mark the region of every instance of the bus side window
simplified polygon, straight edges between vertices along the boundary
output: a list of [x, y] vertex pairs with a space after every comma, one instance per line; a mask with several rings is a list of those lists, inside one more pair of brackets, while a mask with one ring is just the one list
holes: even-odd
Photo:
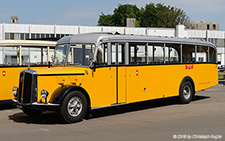
[[114, 65], [118, 65], [125, 64], [125, 44], [121, 43], [111, 43], [111, 54], [112, 60], [111, 64]]
[[96, 65], [107, 65], [107, 44], [102, 44], [102, 45], [98, 47], [97, 57], [96, 60], [97, 58]]
[[129, 59], [130, 64], [135, 64], [136, 62], [136, 52], [135, 51], [136, 47], [134, 46], [130, 46], [129, 49], [130, 47], [129, 52], [130, 50], [129, 55], [130, 56]]
[[118, 64], [125, 64], [125, 44], [118, 44]]
[[147, 62], [147, 48], [146, 43], [129, 43], [129, 63], [132, 64], [146, 64]]
[[150, 64], [154, 62], [153, 54], [154, 50], [154, 46], [150, 45], [147, 46], [147, 51], [148, 63]]
[[200, 46], [197, 46], [196, 58], [196, 62], [208, 62], [208, 47], [207, 46], [203, 46], [199, 45]]
[[217, 58], [216, 54], [216, 50], [213, 48], [209, 47], [209, 62], [216, 63], [216, 56]]
[[102, 56], [103, 58], [102, 52], [99, 50], [98, 49], [97, 56], [97, 60], [96, 64], [104, 64], [103, 61]]
[[154, 52], [155, 50], [154, 55], [154, 63], [160, 64], [164, 62], [164, 52], [163, 45], [160, 46], [158, 45], [154, 47]]
[[179, 63], [179, 52], [178, 54], [179, 49], [179, 45], [175, 44], [166, 44], [165, 49], [165, 63]]
[[147, 53], [148, 63], [151, 64], [159, 64], [164, 63], [164, 44], [152, 43], [148, 43], [147, 49]]
[[111, 64], [114, 65], [116, 64], [116, 44], [115, 43], [111, 43], [111, 52], [112, 60]]
[[189, 45], [183, 44], [182, 47], [182, 62], [185, 63], [192, 63], [196, 62], [195, 51], [195, 46], [193, 45]]

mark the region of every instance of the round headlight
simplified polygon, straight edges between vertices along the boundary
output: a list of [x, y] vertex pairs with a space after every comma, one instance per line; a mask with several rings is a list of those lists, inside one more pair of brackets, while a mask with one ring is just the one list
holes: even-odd
[[46, 99], [48, 95], [48, 93], [44, 88], [41, 92], [41, 97], [44, 99]]
[[17, 93], [18, 89], [15, 85], [12, 90], [13, 91], [13, 95], [16, 96], [17, 96]]

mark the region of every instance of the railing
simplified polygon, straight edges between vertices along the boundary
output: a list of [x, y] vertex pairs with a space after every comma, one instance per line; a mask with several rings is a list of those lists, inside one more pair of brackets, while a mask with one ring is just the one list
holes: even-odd
[[218, 79], [219, 83], [220, 84], [221, 84], [225, 85], [225, 73], [220, 73], [218, 74], [219, 76], [219, 81]]

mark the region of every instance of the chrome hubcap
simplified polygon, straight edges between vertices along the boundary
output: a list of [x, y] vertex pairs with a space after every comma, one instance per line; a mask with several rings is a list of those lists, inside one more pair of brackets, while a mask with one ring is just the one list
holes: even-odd
[[78, 97], [72, 97], [69, 101], [67, 107], [68, 112], [70, 115], [71, 116], [75, 117], [79, 115], [81, 112], [83, 107], [82, 102], [82, 100]]
[[191, 91], [190, 87], [186, 85], [183, 89], [183, 95], [185, 99], [189, 99], [191, 95]]

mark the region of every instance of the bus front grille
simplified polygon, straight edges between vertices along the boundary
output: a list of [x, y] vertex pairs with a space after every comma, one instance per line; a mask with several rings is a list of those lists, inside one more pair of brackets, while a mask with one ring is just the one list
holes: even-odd
[[35, 74], [33, 70], [24, 70], [26, 71], [22, 71], [20, 74], [19, 88], [19, 92], [17, 96], [18, 102], [21, 104], [31, 104], [31, 103], [36, 101], [37, 99], [37, 77], [36, 72]]

